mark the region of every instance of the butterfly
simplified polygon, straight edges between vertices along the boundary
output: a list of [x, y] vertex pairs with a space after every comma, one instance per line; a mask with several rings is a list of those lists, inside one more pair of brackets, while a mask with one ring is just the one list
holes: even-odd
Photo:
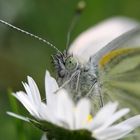
[[134, 113], [140, 112], [139, 106], [140, 92], [140, 46], [140, 28], [138, 23], [129, 19], [125, 18], [114, 18], [105, 21], [95, 27], [89, 29], [80, 35], [70, 46], [68, 50], [61, 52], [55, 46], [49, 42], [37, 36], [20, 29], [4, 21], [0, 20], [0, 22], [31, 36], [42, 41], [46, 43], [52, 47], [57, 50], [57, 54], [53, 56], [53, 60], [57, 73], [57, 77], [60, 88], [66, 88], [71, 94], [75, 100], [85, 96], [91, 99], [95, 107], [99, 108], [103, 106], [105, 101], [106, 102], [109, 100], [117, 100], [123, 105], [128, 107], [132, 109]]
[[63, 53], [59, 53], [53, 57], [55, 66], [58, 74], [58, 78], [59, 84], [63, 86], [73, 94], [74, 99], [78, 99], [84, 96], [88, 96], [97, 106], [95, 107], [102, 107], [104, 103], [110, 100], [118, 100], [122, 105], [130, 107], [135, 113], [140, 112], [139, 106], [140, 94], [140, 35], [140, 31], [139, 24], [133, 21], [130, 22], [129, 19], [121, 18], [114, 18], [109, 20], [105, 21], [96, 27], [94, 27], [86, 31], [75, 40], [68, 50]]

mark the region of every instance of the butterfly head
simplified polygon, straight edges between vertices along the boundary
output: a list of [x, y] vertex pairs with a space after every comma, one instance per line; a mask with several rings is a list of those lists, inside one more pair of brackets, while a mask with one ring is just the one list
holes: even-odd
[[64, 77], [67, 75], [71, 74], [78, 69], [79, 69], [79, 64], [77, 59], [73, 57], [74, 56], [67, 53], [69, 52], [65, 51], [62, 53], [58, 53], [54, 56], [52, 56], [53, 58], [53, 62], [55, 66], [59, 77], [63, 78]]

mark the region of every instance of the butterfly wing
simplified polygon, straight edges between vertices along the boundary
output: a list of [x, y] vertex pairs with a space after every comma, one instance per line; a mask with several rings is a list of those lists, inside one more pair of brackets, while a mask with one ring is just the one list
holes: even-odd
[[100, 60], [98, 70], [99, 68], [99, 80], [102, 86], [101, 87], [101, 93], [106, 96], [107, 95], [109, 100], [117, 100], [123, 105], [126, 107], [130, 107], [133, 111], [133, 113], [140, 113], [140, 47], [138, 46], [135, 48], [119, 48], [121, 49], [114, 50], [103, 56], [104, 57]]
[[[104, 101], [108, 102], [108, 100], [118, 100], [121, 105], [121, 107], [128, 107], [132, 110], [128, 116], [130, 115], [130, 117], [135, 114], [139, 114], [140, 112], [140, 28], [136, 28], [132, 30], [126, 33], [125, 33], [111, 42], [103, 48], [96, 54], [98, 55], [93, 56], [92, 63], [98, 63], [98, 69], [99, 75], [98, 80], [101, 85], [100, 91], [104, 97]], [[129, 138], [130, 139], [134, 139], [139, 140], [139, 135], [134, 136]], [[137, 130], [134, 134], [138, 133], [139, 134], [140, 130]]]
[[[135, 114], [140, 114], [140, 46], [134, 46], [136, 47], [128, 48], [121, 48], [111, 51], [103, 56], [100, 60], [99, 63], [98, 67], [99, 71], [99, 79], [98, 79], [101, 85], [101, 89], [100, 90], [104, 98], [104, 101], [107, 102], [111, 100], [115, 101], [119, 101], [121, 107], [127, 107], [131, 109], [130, 111], [131, 111], [127, 117], [131, 116]], [[135, 136], [128, 139], [130, 139], [135, 140], [133, 139], [139, 140], [139, 135], [137, 137], [137, 135]], [[140, 130], [137, 130], [134, 134], [138, 133], [138, 135], [140, 131]]]
[[102, 86], [101, 87], [101, 92], [104, 96], [105, 94], [105, 99], [113, 100], [117, 100], [123, 105], [131, 108], [133, 113], [140, 113], [140, 28], [136, 28], [122, 35], [116, 39], [111, 42], [98, 52], [96, 56], [92, 59], [91, 58], [92, 62], [91, 64], [96, 63], [98, 66], [99, 78], [98, 80]]
[[79, 62], [84, 63], [88, 62], [89, 58], [95, 54], [107, 44], [114, 39], [123, 33], [124, 33], [133, 28], [137, 26], [138, 24], [138, 23], [128, 18], [120, 17], [115, 17], [117, 18], [113, 18], [106, 20], [103, 22], [94, 27], [91, 28], [81, 34], [72, 44], [69, 49], [69, 53], [74, 55], [79, 61]]

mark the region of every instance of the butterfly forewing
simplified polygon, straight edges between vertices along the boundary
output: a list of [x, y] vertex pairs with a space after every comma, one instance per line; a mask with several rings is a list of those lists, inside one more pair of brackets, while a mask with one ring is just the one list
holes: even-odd
[[139, 23], [135, 21], [128, 18], [120, 17], [114, 17], [116, 18], [111, 18], [104, 21], [95, 26], [94, 26], [89, 29], [85, 31], [75, 39], [75, 41], [71, 44], [69, 49], [69, 53], [74, 55], [74, 57], [77, 57], [79, 61], [79, 62], [83, 63], [87, 63], [88, 62], [90, 57], [94, 55], [103, 48], [110, 42], [114, 39], [126, 32], [134, 28], [139, 25]]
[[139, 46], [140, 46], [140, 27], [138, 26], [133, 29], [121, 35], [112, 41], [110, 42], [100, 50], [94, 55], [91, 57], [91, 61], [93, 61], [90, 63], [98, 64], [100, 60], [101, 58], [102, 60], [102, 57], [108, 53], [113, 50], [115, 50], [119, 48], [133, 48]]

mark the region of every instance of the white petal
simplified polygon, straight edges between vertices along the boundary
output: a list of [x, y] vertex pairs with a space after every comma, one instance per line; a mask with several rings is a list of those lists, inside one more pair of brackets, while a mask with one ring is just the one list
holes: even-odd
[[52, 105], [53, 106], [56, 102], [56, 97], [54, 91], [55, 93], [58, 89], [58, 85], [56, 81], [53, 77], [51, 77], [49, 72], [47, 71], [46, 70], [45, 83], [45, 88], [47, 101], [47, 105]]
[[75, 114], [75, 123], [76, 127], [75, 125], [76, 129], [83, 128], [84, 128], [89, 125], [86, 124], [88, 124], [88, 120], [87, 120], [89, 115], [90, 115], [91, 108], [89, 100], [84, 98], [85, 99], [81, 99], [78, 103], [76, 107]]
[[41, 98], [40, 95], [39, 90], [35, 82], [32, 78], [28, 76], [27, 79], [28, 77], [28, 81], [31, 93], [33, 99], [35, 104], [37, 104], [35, 105], [39, 107], [41, 102]]
[[37, 109], [35, 110], [40, 110], [41, 100], [40, 94], [37, 86], [35, 82], [32, 78], [28, 76], [27, 78], [28, 80], [29, 86], [27, 83], [23, 83], [23, 85], [27, 93], [29, 101], [30, 101], [30, 105], [31, 104]]
[[32, 104], [33, 103], [34, 103], [33, 95], [32, 95], [29, 85], [26, 83], [22, 83], [25, 89], [26, 93], [28, 97]]
[[106, 20], [103, 22], [94, 27], [91, 28], [81, 34], [74, 42], [70, 47], [69, 52], [75, 56], [81, 63], [85, 63], [89, 60], [90, 56], [92, 56], [98, 51], [111, 41], [120, 35], [133, 28], [137, 26], [138, 24], [137, 22], [132, 20], [128, 18], [120, 17], [115, 17], [117, 18], [113, 18]]
[[40, 106], [39, 114], [39, 118], [40, 120], [44, 120], [49, 121], [51, 116], [49, 113], [49, 109], [47, 105], [46, 104], [42, 102]]
[[136, 115], [136, 116], [130, 118], [118, 124], [117, 126], [121, 126], [125, 125], [129, 126], [133, 129], [140, 126], [140, 115]]
[[135, 129], [135, 128], [140, 127], [140, 115], [136, 115], [138, 116], [135, 116], [120, 123], [111, 127], [105, 129], [101, 131], [96, 133], [97, 132], [94, 132], [96, 136], [100, 138], [104, 138], [104, 140], [108, 139], [110, 140], [110, 139], [112, 140], [119, 139], [123, 137]]
[[118, 104], [117, 102], [111, 103], [113, 102], [110, 102], [107, 104], [101, 109], [100, 110], [96, 115], [91, 124], [91, 129], [96, 129], [104, 125], [107, 120], [111, 119], [113, 113], [116, 111]]
[[49, 121], [50, 122], [57, 123], [56, 117], [55, 112], [56, 114], [56, 107], [55, 109], [53, 108], [52, 110], [51, 106], [49, 106], [42, 102], [41, 104], [39, 113], [40, 117], [39, 119], [42, 120]]
[[107, 128], [108, 127], [112, 124], [123, 116], [126, 115], [129, 111], [129, 109], [125, 108], [126, 109], [122, 109], [117, 112], [111, 115], [113, 116], [111, 117], [107, 120], [106, 121], [103, 126], [102, 126], [98, 129], [94, 130], [97, 132], [102, 131], [102, 130]]
[[19, 119], [24, 121], [29, 122], [29, 119], [28, 118], [17, 114], [12, 112], [6, 112], [7, 114], [11, 116]]
[[15, 94], [12, 95], [17, 98], [29, 112], [31, 115], [38, 118], [39, 116], [38, 111], [37, 111], [35, 106], [31, 103], [26, 93], [25, 93], [21, 91], [19, 92], [18, 92]]
[[99, 133], [93, 132], [93, 136], [97, 138], [99, 140], [117, 140], [123, 137], [127, 134], [130, 133], [131, 130], [129, 126], [125, 126], [121, 127], [117, 126], [119, 127], [112, 127], [108, 128], [103, 131], [102, 131]]
[[60, 119], [60, 122], [62, 122], [66, 123], [66, 126], [65, 125], [64, 123], [64, 127], [68, 127], [70, 128], [68, 129], [73, 129], [74, 125], [74, 105], [71, 99], [68, 95], [68, 94], [65, 90], [61, 90], [57, 93], [58, 95], [58, 103], [56, 107], [57, 108], [57, 112], [56, 114], [59, 121]]

